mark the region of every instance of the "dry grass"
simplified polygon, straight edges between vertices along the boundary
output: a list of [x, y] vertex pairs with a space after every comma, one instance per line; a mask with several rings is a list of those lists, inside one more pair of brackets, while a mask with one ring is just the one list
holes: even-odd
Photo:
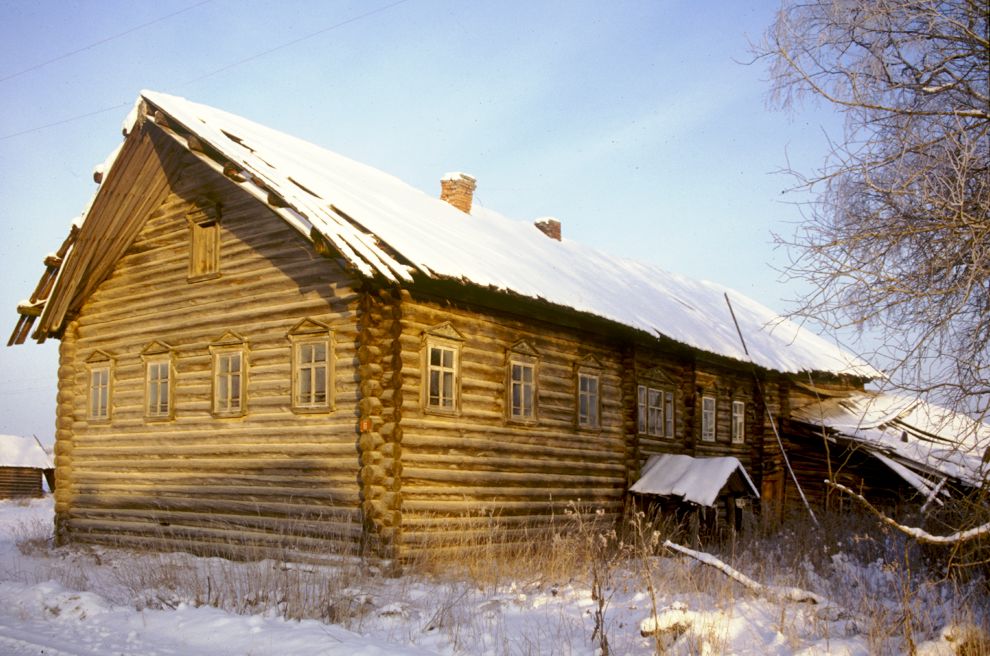
[[[125, 559], [115, 549], [76, 547], [55, 550], [50, 543], [51, 526], [25, 527], [17, 541], [22, 553], [38, 558], [47, 556], [48, 575], [71, 587], [96, 591], [113, 602], [143, 608], [168, 608], [183, 604], [211, 606], [242, 614], [264, 613], [291, 619], [313, 619], [338, 624], [355, 631], [386, 630], [392, 639], [410, 643], [440, 633], [456, 654], [480, 649], [493, 654], [536, 654], [552, 643], [558, 652], [586, 650], [590, 642], [605, 656], [638, 645], [656, 653], [725, 653], [731, 649], [726, 627], [748, 593], [715, 569], [659, 552], [664, 538], [679, 539], [679, 526], [669, 522], [650, 522], [640, 513], [618, 524], [594, 509], [574, 507], [545, 527], [507, 525], [496, 513], [457, 519], [475, 525], [475, 531], [438, 531], [428, 534], [398, 577], [388, 576], [389, 565], [361, 559], [356, 553], [339, 555], [329, 564], [303, 564], [288, 532], [282, 553], [260, 548], [254, 556], [236, 544], [242, 560], [224, 559], [234, 545], [219, 545], [214, 556], [128, 551]], [[811, 636], [862, 635], [872, 654], [898, 653], [935, 637], [946, 627], [961, 655], [990, 656], [985, 627], [990, 619], [985, 581], [958, 582], [945, 578], [912, 543], [878, 529], [874, 523], [848, 515], [824, 518], [820, 533], [792, 521], [782, 532], [748, 535], [707, 549], [753, 578], [767, 584], [803, 587], [828, 598], [857, 619], [837, 622], [795, 605], [780, 605], [775, 627], [797, 649]], [[680, 633], [639, 638], [637, 628], [618, 625], [616, 600], [639, 596], [642, 611], [655, 618], [687, 598], [705, 615]], [[506, 623], [505, 612], [522, 592], [562, 600], [542, 621], [522, 632]], [[565, 594], [588, 594], [583, 616], [564, 600]]]

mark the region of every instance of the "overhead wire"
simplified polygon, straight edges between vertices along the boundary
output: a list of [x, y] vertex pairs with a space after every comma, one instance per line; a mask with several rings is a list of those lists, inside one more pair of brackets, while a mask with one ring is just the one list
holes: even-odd
[[[195, 78], [183, 82], [178, 86], [183, 87], [195, 83], [272, 53], [294, 45], [330, 31], [393, 8], [410, 0], [398, 0], [391, 3], [352, 17], [329, 26], [256, 53], [208, 72]], [[0, 136], [1, 141], [50, 128], [129, 106], [130, 102], [124, 102], [119, 104], [94, 111], [76, 115], [53, 122]], [[88, 46], [49, 61], [55, 61], [93, 46]], [[195, 8], [212, 0], [205, 0], [182, 11]], [[182, 12], [176, 12], [165, 17], [144, 25], [146, 26]], [[117, 36], [121, 36], [144, 26], [139, 26]], [[108, 41], [115, 36], [103, 40], [94, 45]], [[25, 69], [24, 73], [33, 69]], [[42, 64], [32, 68], [39, 68]]]
[[133, 27], [126, 30], [57, 56], [0, 78], [1, 83], [41, 68], [53, 63], [122, 37], [144, 28], [186, 12], [213, 1], [211, 0], [202, 0], [202, 1], [179, 10]]

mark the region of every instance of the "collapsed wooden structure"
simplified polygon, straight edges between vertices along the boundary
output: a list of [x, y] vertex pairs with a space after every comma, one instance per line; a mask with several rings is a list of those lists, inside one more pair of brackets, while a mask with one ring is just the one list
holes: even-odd
[[[312, 553], [360, 547], [371, 553], [401, 557], [429, 545], [438, 532], [468, 536], [496, 515], [509, 532], [549, 522], [574, 504], [619, 517], [643, 463], [654, 454], [735, 457], [758, 488], [763, 506], [779, 513], [786, 489], [783, 461], [772, 429], [807, 392], [800, 380], [832, 389], [859, 390], [877, 371], [733, 291], [611, 257], [561, 238], [559, 221], [543, 220], [537, 225], [508, 220], [472, 202], [475, 178], [453, 173], [443, 179], [443, 200], [428, 196], [379, 171], [216, 109], [162, 94], [144, 91], [129, 119], [124, 143], [99, 176], [95, 199], [53, 257], [32, 297], [22, 305], [10, 343], [61, 339], [56, 437], [58, 539], [231, 552], [288, 542]], [[730, 294], [752, 354], [744, 354], [724, 299]]]

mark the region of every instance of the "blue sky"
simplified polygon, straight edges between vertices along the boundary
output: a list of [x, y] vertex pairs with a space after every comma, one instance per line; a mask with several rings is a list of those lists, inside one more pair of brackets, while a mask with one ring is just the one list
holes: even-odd
[[[478, 178], [477, 201], [516, 219], [557, 216], [567, 237], [680, 273], [724, 283], [782, 312], [800, 289], [778, 279], [787, 254], [773, 248], [771, 231], [790, 233], [799, 217], [796, 194], [782, 194], [792, 180], [775, 172], [787, 164], [806, 171], [820, 164], [827, 150], [826, 133], [838, 134], [840, 121], [828, 111], [810, 107], [792, 115], [766, 109], [766, 68], [749, 64], [748, 42], [757, 40], [772, 20], [777, 2], [451, 2], [436, 0], [292, 1], [214, 0], [72, 2], [0, 0], [0, 324], [5, 342], [15, 322], [17, 302], [29, 296], [41, 273], [43, 256], [55, 250], [95, 190], [91, 169], [121, 142], [120, 123], [142, 88], [163, 91], [234, 112], [385, 170], [430, 193], [439, 193], [439, 179], [446, 171], [466, 171]], [[53, 437], [57, 343], [0, 348], [0, 433], [35, 434], [47, 443]]]

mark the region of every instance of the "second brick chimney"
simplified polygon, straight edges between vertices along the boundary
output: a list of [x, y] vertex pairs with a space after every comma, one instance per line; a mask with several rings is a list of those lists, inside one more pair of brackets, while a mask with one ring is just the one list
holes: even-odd
[[445, 174], [441, 180], [441, 194], [440, 198], [465, 213], [470, 213], [473, 199], [473, 193], [476, 187], [476, 180], [473, 176], [459, 172]]
[[550, 238], [561, 242], [561, 225], [560, 221], [552, 217], [546, 217], [536, 221], [534, 225]]

